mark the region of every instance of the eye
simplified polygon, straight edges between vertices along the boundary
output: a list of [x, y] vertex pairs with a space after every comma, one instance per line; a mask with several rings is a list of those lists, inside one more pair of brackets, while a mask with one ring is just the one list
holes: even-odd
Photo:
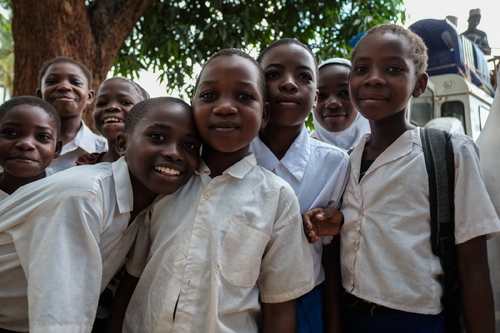
[[12, 129], [7, 129], [9, 128], [2, 130], [0, 133], [1, 134], [7, 136], [11, 136], [11, 137], [19, 135], [18, 134], [18, 132]]
[[360, 73], [364, 73], [368, 72], [368, 68], [365, 66], [356, 66], [358, 67], [354, 68], [354, 72]]
[[323, 100], [321, 99], [325, 99], [329, 96], [327, 95], [329, 94], [320, 92], [318, 95], [318, 99]]
[[46, 78], [45, 80], [45, 84], [47, 85], [51, 85], [54, 84], [58, 82], [55, 78]]
[[313, 76], [309, 73], [306, 72], [299, 74], [299, 78], [306, 80], [312, 80], [313, 78]]
[[83, 86], [84, 82], [79, 79], [74, 79], [70, 81], [72, 85], [81, 86]]
[[266, 73], [265, 74], [266, 79], [268, 78], [272, 79], [277, 78], [280, 76], [278, 72], [276, 71], [270, 71]]
[[239, 99], [247, 100], [251, 100], [254, 99], [252, 95], [248, 93], [240, 93], [238, 96]]
[[96, 107], [103, 107], [108, 103], [105, 101], [97, 101], [96, 103]]
[[184, 147], [191, 150], [195, 150], [198, 149], [198, 145], [194, 143], [190, 142], [188, 142], [184, 144]]
[[200, 98], [203, 99], [213, 99], [217, 96], [212, 92], [209, 91], [205, 92], [204, 92], [200, 94]]
[[348, 90], [342, 90], [339, 95], [342, 96], [349, 96], [349, 94]]
[[389, 73], [390, 72], [394, 72], [395, 73], [403, 71], [403, 69], [399, 66], [392, 66], [388, 68]]
[[161, 133], [157, 132], [152, 132], [154, 133], [150, 133], [149, 136], [151, 138], [154, 140], [158, 141], [162, 141], [165, 140], [165, 136]]
[[134, 103], [128, 100], [123, 100], [122, 102], [121, 100], [121, 104], [125, 106], [135, 105], [134, 104]]
[[37, 140], [42, 141], [52, 141], [53, 139], [51, 135], [46, 133], [42, 133], [36, 136]]

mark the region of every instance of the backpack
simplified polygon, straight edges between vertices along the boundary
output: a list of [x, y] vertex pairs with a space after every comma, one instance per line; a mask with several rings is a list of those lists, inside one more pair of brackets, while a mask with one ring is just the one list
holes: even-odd
[[454, 193], [455, 171], [453, 148], [450, 140], [451, 134], [445, 131], [431, 128], [421, 128], [420, 133], [425, 162], [428, 176], [431, 225], [431, 243], [433, 253], [440, 258], [444, 273], [443, 285], [444, 294], [441, 300], [444, 308], [446, 321], [446, 332], [460, 332], [461, 305], [456, 254], [456, 248], [454, 234]]

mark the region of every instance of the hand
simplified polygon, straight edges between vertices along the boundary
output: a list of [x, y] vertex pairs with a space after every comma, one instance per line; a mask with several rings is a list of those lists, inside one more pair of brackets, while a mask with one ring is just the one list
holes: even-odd
[[315, 243], [318, 239], [319, 236], [334, 236], [339, 234], [341, 226], [343, 222], [343, 215], [339, 210], [332, 208], [315, 208], [305, 212], [302, 216], [305, 235], [310, 243]]

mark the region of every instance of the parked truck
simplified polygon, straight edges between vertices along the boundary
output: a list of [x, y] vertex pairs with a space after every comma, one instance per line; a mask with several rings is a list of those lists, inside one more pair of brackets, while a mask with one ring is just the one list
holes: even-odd
[[412, 24], [409, 28], [422, 37], [428, 48], [429, 52], [428, 70], [429, 80], [427, 91], [419, 98], [411, 100], [408, 112], [408, 117], [413, 124], [421, 126], [448, 128], [437, 125], [433, 120], [441, 117], [458, 119], [463, 127], [463, 131], [475, 140], [485, 125], [493, 100], [495, 90], [490, 80], [490, 69], [485, 55], [474, 43], [461, 35], [449, 20], [425, 19]]

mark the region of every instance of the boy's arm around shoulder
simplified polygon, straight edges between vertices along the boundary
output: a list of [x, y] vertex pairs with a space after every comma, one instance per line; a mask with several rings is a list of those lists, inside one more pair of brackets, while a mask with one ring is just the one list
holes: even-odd
[[30, 332], [85, 332], [92, 328], [101, 287], [102, 273], [102, 261], [99, 245], [103, 219], [102, 198], [95, 192], [84, 190], [66, 190], [53, 196], [36, 208], [23, 224], [9, 230], [18, 250], [18, 254], [27, 278], [30, 327]]

